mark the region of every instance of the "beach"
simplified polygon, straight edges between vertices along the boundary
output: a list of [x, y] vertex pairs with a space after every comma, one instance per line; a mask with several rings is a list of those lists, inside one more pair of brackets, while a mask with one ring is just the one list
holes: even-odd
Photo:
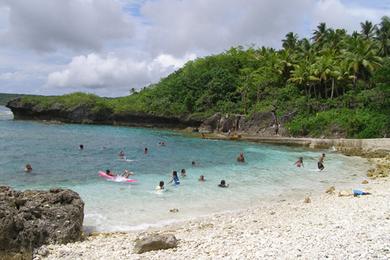
[[[216, 214], [159, 228], [149, 229], [142, 231], [123, 233], [97, 233], [88, 235], [84, 241], [65, 245], [49, 245], [39, 249], [45, 255], [44, 259], [223, 259], [326, 259], [390, 259], [390, 182], [388, 178], [369, 180], [364, 187], [372, 195], [358, 196], [340, 196], [337, 186], [334, 194], [329, 194], [324, 191], [317, 194], [311, 194], [309, 203], [304, 202], [306, 196], [301, 198], [294, 198], [283, 196], [273, 201], [258, 201], [258, 205], [247, 209]], [[172, 249], [148, 252], [140, 255], [132, 253], [135, 239], [140, 236], [155, 234], [174, 234], [179, 241], [177, 248]], [[340, 193], [345, 195], [361, 183], [349, 183], [350, 189], [345, 189]], [[40, 255], [36, 254], [34, 259], [42, 259]]]

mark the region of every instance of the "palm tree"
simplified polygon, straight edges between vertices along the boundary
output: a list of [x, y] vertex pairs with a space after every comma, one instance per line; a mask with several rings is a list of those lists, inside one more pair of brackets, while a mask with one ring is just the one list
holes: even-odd
[[362, 34], [365, 39], [371, 39], [373, 36], [376, 29], [376, 25], [373, 25], [371, 21], [366, 20], [363, 24], [363, 22], [360, 23], [361, 27], [361, 36]]
[[315, 43], [320, 43], [324, 41], [328, 33], [328, 28], [326, 27], [326, 23], [323, 22], [318, 25], [316, 30], [314, 30], [312, 40], [314, 40]]
[[286, 34], [285, 39], [282, 40], [282, 45], [284, 49], [290, 49], [294, 50], [297, 46], [298, 40], [298, 35], [293, 33], [294, 32], [290, 32]]
[[350, 37], [348, 43], [348, 49], [344, 51], [343, 55], [348, 65], [349, 70], [354, 77], [354, 87], [356, 87], [356, 81], [359, 79], [365, 80], [367, 84], [370, 77], [371, 77], [375, 69], [381, 66], [381, 58], [377, 54], [374, 43], [365, 40], [359, 37]]
[[379, 54], [382, 56], [388, 56], [390, 53], [390, 18], [386, 16], [382, 17], [381, 22], [379, 25], [376, 29], [376, 35], [375, 39], [378, 41], [379, 45]]

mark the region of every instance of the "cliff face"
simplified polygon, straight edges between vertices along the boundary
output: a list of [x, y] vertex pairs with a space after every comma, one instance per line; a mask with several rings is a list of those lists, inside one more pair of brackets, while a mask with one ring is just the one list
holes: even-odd
[[202, 132], [227, 133], [242, 133], [254, 135], [259, 136], [269, 137], [274, 136], [287, 136], [288, 134], [287, 130], [285, 129], [284, 124], [290, 120], [294, 116], [294, 112], [285, 115], [279, 118], [278, 119], [274, 111], [268, 112], [261, 112], [255, 113], [250, 116], [230, 114], [223, 115], [220, 113], [215, 114], [211, 117], [204, 121], [201, 125], [199, 130]]
[[197, 127], [202, 123], [200, 121], [187, 118], [175, 117], [165, 117], [152, 115], [144, 113], [132, 112], [118, 113], [114, 113], [109, 109], [97, 109], [86, 104], [82, 104], [71, 108], [65, 108], [63, 104], [59, 103], [55, 103], [46, 108], [35, 104], [22, 102], [20, 98], [7, 102], [6, 108], [7, 107], [12, 110], [15, 119], [24, 120], [38, 120], [59, 121], [69, 123], [100, 124], [107, 124], [133, 126], [181, 128], [190, 126], [193, 127]]

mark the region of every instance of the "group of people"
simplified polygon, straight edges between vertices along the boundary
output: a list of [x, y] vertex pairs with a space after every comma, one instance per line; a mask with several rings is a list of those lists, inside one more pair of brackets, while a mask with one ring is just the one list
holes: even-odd
[[[322, 153], [317, 163], [317, 166], [320, 171], [321, 171], [325, 168], [324, 163], [325, 157], [325, 153]], [[293, 164], [296, 165], [298, 167], [304, 167], [303, 158], [304, 157], [299, 157], [299, 159]]]

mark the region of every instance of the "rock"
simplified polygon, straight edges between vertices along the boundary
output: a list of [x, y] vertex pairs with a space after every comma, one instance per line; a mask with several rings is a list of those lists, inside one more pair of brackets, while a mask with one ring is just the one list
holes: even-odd
[[173, 208], [169, 210], [169, 212], [174, 213], [180, 212], [179, 211], [179, 209], [175, 208]]
[[76, 241], [81, 239], [82, 235], [82, 231], [84, 203], [76, 192], [65, 189], [53, 189], [49, 191], [33, 191], [29, 190], [22, 192], [12, 190], [10, 187], [0, 186], [0, 259], [9, 259], [14, 256], [21, 259], [32, 259], [32, 253], [33, 249], [45, 244], [54, 243], [67, 243]]
[[163, 235], [157, 234], [152, 234], [142, 238], [137, 238], [135, 241], [135, 245], [133, 251], [134, 253], [138, 254], [142, 254], [142, 253], [151, 251], [168, 249], [172, 248], [176, 248], [178, 243], [176, 238], [174, 235], [166, 234], [168, 235], [161, 234]]
[[49, 253], [49, 251], [47, 247], [45, 246], [43, 246], [39, 248], [37, 252], [37, 254], [44, 257], [48, 255]]
[[329, 187], [326, 191], [327, 194], [334, 194], [335, 192], [335, 188], [336, 187], [333, 186]]
[[308, 195], [306, 198], [305, 196], [304, 203], [311, 203], [311, 199]]
[[370, 183], [366, 180], [363, 180], [362, 183], [363, 184], [367, 184]]
[[340, 197], [347, 196], [351, 196], [354, 194], [350, 191], [342, 190], [344, 191], [340, 191], [338, 195]]

